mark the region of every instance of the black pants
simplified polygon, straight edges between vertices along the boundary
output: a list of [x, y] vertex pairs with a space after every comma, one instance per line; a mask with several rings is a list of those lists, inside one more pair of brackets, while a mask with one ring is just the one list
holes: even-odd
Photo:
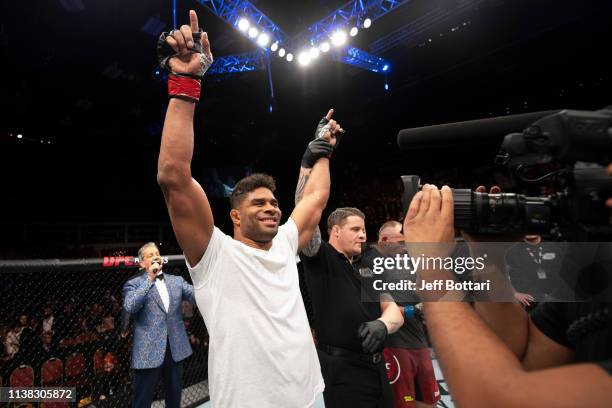
[[180, 408], [180, 404], [182, 387], [182, 379], [183, 371], [182, 362], [174, 362], [171, 355], [169, 344], [167, 346], [164, 361], [160, 367], [149, 369], [133, 369], [133, 408], [150, 408], [152, 403], [156, 388], [160, 378], [163, 380], [165, 393], [165, 404], [166, 408]]
[[322, 372], [325, 383], [324, 399], [326, 408], [393, 408], [392, 392], [387, 377], [384, 358], [377, 363], [368, 362], [352, 357], [333, 356], [321, 350], [317, 349]]

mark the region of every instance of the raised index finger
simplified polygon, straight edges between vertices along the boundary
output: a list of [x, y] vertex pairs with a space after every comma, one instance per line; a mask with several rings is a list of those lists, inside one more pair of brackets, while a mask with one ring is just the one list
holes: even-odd
[[334, 109], [330, 109], [327, 114], [326, 113], [325, 119], [330, 120], [334, 112]]
[[197, 32], [199, 31], [198, 18], [196, 13], [194, 10], [190, 10], [189, 14], [190, 20], [190, 25], [192, 32]]

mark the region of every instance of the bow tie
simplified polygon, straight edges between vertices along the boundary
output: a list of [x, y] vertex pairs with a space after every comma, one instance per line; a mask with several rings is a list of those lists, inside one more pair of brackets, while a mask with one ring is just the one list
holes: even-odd
[[158, 280], [164, 280], [164, 276], [163, 273], [159, 273], [161, 274], [156, 275], [155, 279]]

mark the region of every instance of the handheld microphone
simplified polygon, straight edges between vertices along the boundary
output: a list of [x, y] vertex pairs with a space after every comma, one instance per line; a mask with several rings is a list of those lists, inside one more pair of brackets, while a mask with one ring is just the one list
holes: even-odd
[[161, 260], [156, 258], [152, 262], [152, 269], [155, 274], [157, 274], [161, 269]]

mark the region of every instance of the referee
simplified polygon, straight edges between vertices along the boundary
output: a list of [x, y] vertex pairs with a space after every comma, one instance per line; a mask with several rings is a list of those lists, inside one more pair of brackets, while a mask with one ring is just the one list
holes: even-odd
[[314, 310], [314, 326], [319, 359], [325, 383], [324, 400], [327, 408], [393, 407], [393, 400], [382, 352], [387, 335], [396, 331], [403, 323], [402, 313], [396, 303], [387, 301], [363, 302], [360, 275], [353, 263], [354, 258], [360, 255], [362, 246], [366, 239], [364, 215], [358, 208], [337, 208], [328, 218], [329, 243], [321, 243], [320, 234], [316, 234], [301, 254], [306, 282]]

